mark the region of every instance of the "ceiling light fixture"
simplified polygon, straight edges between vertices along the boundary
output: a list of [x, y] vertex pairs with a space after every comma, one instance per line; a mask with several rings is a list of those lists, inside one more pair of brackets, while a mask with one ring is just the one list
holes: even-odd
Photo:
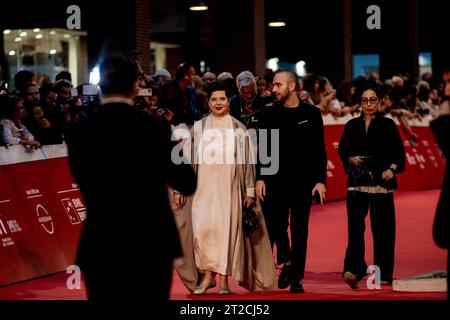
[[284, 27], [286, 26], [286, 22], [282, 19], [275, 19], [273, 20], [268, 23], [269, 27]]
[[195, 1], [191, 6], [190, 4], [189, 10], [192, 11], [204, 11], [208, 10], [208, 6], [206, 5], [205, 1]]

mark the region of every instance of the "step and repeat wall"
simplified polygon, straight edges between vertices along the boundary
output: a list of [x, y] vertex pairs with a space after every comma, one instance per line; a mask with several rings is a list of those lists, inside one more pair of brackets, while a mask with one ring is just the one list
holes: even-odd
[[67, 266], [74, 264], [78, 240], [83, 222], [86, 218], [86, 210], [84, 201], [70, 173], [65, 145], [45, 146], [41, 149], [30, 153], [22, 146], [11, 146], [7, 149], [0, 147], [0, 286], [65, 270]]
[[[21, 146], [0, 147], [0, 286], [66, 270], [68, 266], [74, 264], [80, 232], [86, 217], [86, 207], [78, 187], [71, 176], [68, 164], [66, 145], [45, 146], [38, 150], [31, 152]], [[440, 188], [444, 174], [445, 160], [434, 139], [429, 126], [423, 123], [413, 128], [420, 138], [417, 142], [410, 141], [402, 134], [407, 155], [406, 172], [399, 175], [400, 190], [415, 190]], [[328, 159], [327, 182], [327, 202], [345, 198], [346, 176], [338, 156], [338, 144], [344, 127], [344, 123], [324, 118], [325, 126], [325, 136]]]

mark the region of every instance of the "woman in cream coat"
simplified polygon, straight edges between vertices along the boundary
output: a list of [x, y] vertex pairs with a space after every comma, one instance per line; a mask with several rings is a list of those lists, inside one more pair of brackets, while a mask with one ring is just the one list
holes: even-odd
[[[252, 291], [276, 288], [276, 275], [270, 243], [259, 203], [255, 203], [255, 171], [253, 146], [245, 127], [238, 121], [229, 115], [229, 100], [224, 86], [218, 82], [210, 85], [208, 95], [208, 103], [211, 110], [210, 115], [195, 123], [190, 135], [184, 146], [184, 152], [191, 153], [191, 159], [198, 178], [196, 194], [186, 199], [180, 193], [173, 192], [174, 211], [184, 252], [184, 257], [175, 262], [177, 272], [187, 288], [195, 294], [204, 294], [208, 289], [216, 286], [216, 275], [219, 274], [219, 294], [229, 294], [228, 276], [232, 276], [242, 286]], [[242, 226], [242, 209], [255, 206], [260, 227], [245, 237]]]

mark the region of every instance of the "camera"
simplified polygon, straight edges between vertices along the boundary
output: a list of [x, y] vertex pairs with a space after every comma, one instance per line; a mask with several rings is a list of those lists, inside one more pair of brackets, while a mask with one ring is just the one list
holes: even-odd
[[80, 84], [76, 89], [72, 88], [71, 91], [71, 96], [66, 99], [65, 103], [69, 105], [69, 113], [77, 113], [82, 111], [88, 115], [93, 113], [97, 110], [100, 105], [100, 99], [98, 93], [98, 86], [91, 84]]
[[152, 95], [152, 89], [150, 88], [140, 88], [137, 95], [134, 100], [136, 109], [143, 112], [147, 112], [149, 110], [150, 106], [149, 99]]
[[140, 88], [137, 95], [139, 97], [147, 97], [152, 96], [152, 89], [150, 88]]

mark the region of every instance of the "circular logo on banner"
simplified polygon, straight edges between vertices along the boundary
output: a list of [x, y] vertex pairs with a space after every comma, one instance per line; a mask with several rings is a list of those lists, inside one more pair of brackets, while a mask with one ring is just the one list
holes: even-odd
[[48, 234], [53, 234], [54, 232], [54, 226], [52, 217], [50, 215], [46, 209], [40, 204], [39, 203], [36, 207], [36, 211], [38, 219], [39, 222], [44, 229]]

